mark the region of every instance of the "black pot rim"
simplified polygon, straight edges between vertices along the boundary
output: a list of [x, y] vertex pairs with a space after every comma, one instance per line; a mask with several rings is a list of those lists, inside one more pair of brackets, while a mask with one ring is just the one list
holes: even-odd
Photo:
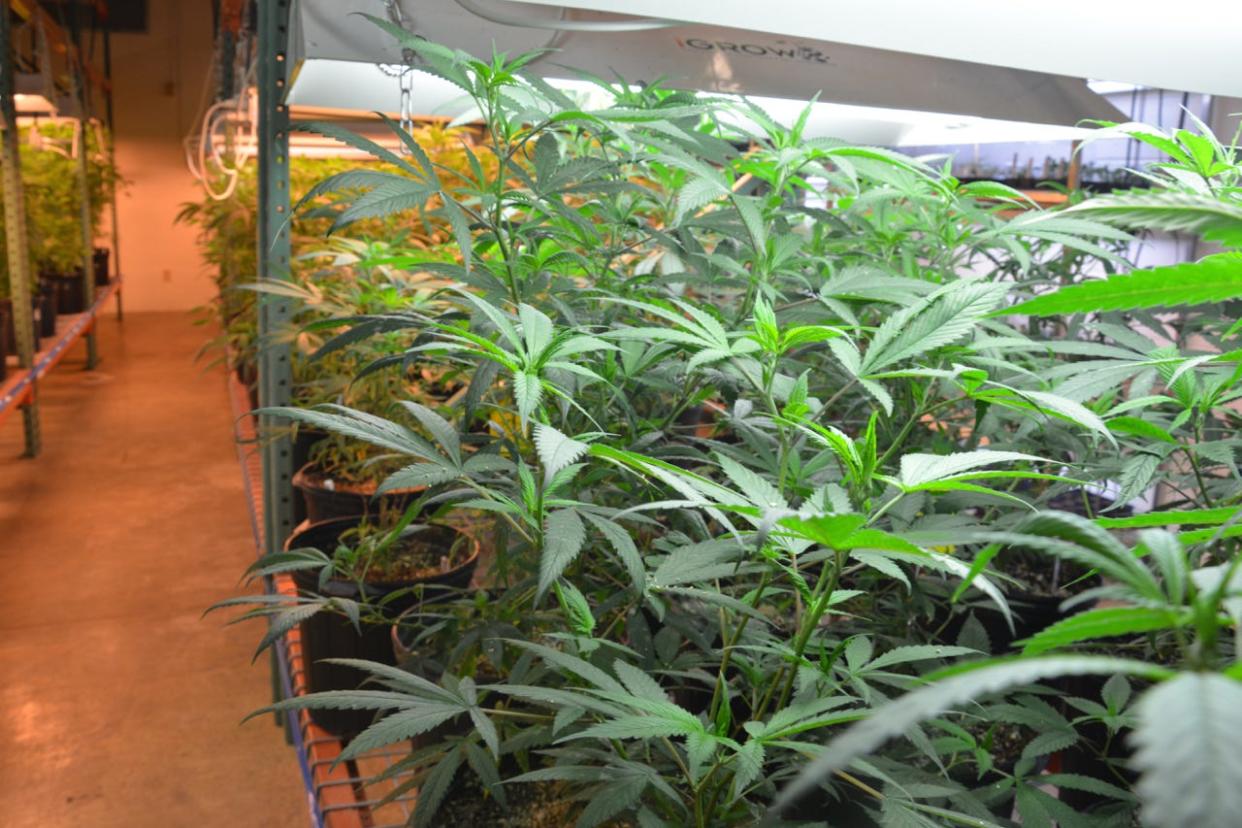
[[[474, 536], [456, 527], [445, 524], [428, 524], [443, 528], [466, 538], [470, 546], [470, 553], [462, 563], [444, 572], [439, 572], [432, 576], [404, 581], [378, 582], [365, 582], [366, 586], [379, 594], [387, 593], [409, 588], [421, 584], [435, 584], [436, 580], [448, 578], [476, 566], [481, 553], [481, 546]], [[295, 530], [286, 541], [284, 548], [286, 552], [298, 547], [293, 544], [296, 539], [315, 529], [323, 529], [337, 524], [342, 526], [342, 531], [349, 527], [355, 526], [366, 520], [366, 516], [359, 516], [336, 518], [303, 525]], [[356, 582], [334, 578], [329, 582], [352, 589], [356, 587]]]
[[305, 464], [294, 473], [292, 480], [292, 484], [295, 488], [307, 491], [337, 493], [369, 498], [395, 496], [408, 496], [422, 493], [427, 489], [423, 487], [389, 490], [380, 495], [375, 490], [364, 489], [355, 485], [347, 484], [330, 488], [321, 485], [321, 480], [332, 479], [318, 473], [318, 466], [312, 461]]

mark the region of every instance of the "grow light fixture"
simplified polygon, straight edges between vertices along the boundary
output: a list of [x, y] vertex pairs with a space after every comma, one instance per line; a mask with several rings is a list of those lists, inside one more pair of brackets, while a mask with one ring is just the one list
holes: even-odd
[[[827, 104], [921, 113], [959, 113], [964, 117], [1067, 127], [1086, 119], [1123, 120], [1123, 114], [1076, 78], [851, 43], [814, 39], [828, 34], [822, 21], [834, 19], [837, 12], [815, 4], [778, 0], [753, 5], [782, 23], [746, 29], [712, 25], [710, 21], [731, 21], [732, 2], [713, 0], [715, 18], [701, 13], [708, 4], [681, 0], [662, 9], [691, 23], [650, 28], [610, 12], [640, 13], [656, 19], [650, 4], [613, 1], [575, 0], [570, 7], [494, 0], [427, 3], [400, 2], [404, 24], [418, 35], [479, 55], [490, 55], [494, 49], [512, 54], [542, 48], [556, 50], [530, 65], [547, 78], [573, 78], [570, 66], [604, 77], [620, 76], [635, 82], [665, 79], [668, 85], [720, 93], [807, 101], [817, 96]], [[399, 65], [403, 59], [398, 43], [364, 16], [388, 18], [387, 0], [298, 0], [290, 25], [288, 103], [392, 111], [398, 83], [374, 64]], [[445, 83], [420, 77], [415, 89], [420, 111], [432, 115], [447, 101], [436, 99]], [[497, 24], [497, 19], [538, 22], [539, 26]], [[883, 28], [897, 22], [887, 19], [876, 24]]]
[[[807, 137], [834, 137], [849, 141], [895, 147], [1015, 141], [1071, 141], [1081, 138], [1089, 131], [1073, 127], [912, 110], [820, 102], [812, 104], [806, 131]], [[339, 111], [378, 111], [397, 117], [400, 93], [393, 80], [390, 67], [340, 60], [317, 59], [305, 62], [286, 100], [293, 107]], [[457, 87], [438, 77], [415, 70], [412, 97], [413, 109], [424, 118], [452, 120], [470, 116], [474, 105]], [[769, 96], [747, 96], [778, 122], [790, 126], [807, 105], [805, 101]], [[608, 105], [594, 85], [580, 80], [549, 78], [549, 84], [586, 99], [587, 108], [601, 108]], [[291, 153], [298, 154], [328, 153], [327, 148], [307, 152], [308, 147], [300, 147], [301, 135], [291, 135]], [[744, 117], [726, 118], [744, 126]], [[720, 98], [739, 99], [738, 95], [722, 94]]]
[[50, 116], [56, 114], [56, 109], [52, 102], [42, 95], [38, 94], [14, 93], [14, 101], [16, 112], [20, 115], [45, 115]]
[[27, 72], [19, 72], [14, 75], [14, 103], [16, 111], [19, 115], [55, 115], [56, 107], [52, 99], [55, 94], [54, 86], [45, 75]]
[[519, 4], [501, 0], [472, 0], [477, 4], [506, 10], [523, 5], [531, 17], [546, 20], [557, 17], [566, 4], [581, 10], [676, 18], [686, 23], [830, 42], [876, 50], [1079, 78], [1102, 78], [1144, 86], [1226, 96], [1242, 96], [1242, 73], [1239, 69], [1237, 33], [1242, 30], [1242, 5], [1235, 0], [1200, 0], [1192, 14], [1168, 14], [1132, 0], [1007, 0], [955, 0], [951, 3], [930, 3], [925, 0], [869, 0], [865, 3], [824, 0], [598, 0], [531, 0]]

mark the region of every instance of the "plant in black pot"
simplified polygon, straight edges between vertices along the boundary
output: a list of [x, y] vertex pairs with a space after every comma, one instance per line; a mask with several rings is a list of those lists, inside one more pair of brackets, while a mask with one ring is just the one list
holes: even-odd
[[23, 131], [22, 175], [28, 191], [27, 212], [31, 230], [31, 255], [36, 268], [56, 292], [59, 313], [78, 313], [85, 310], [84, 260], [90, 255], [92, 263], [91, 279], [98, 285], [107, 284], [107, 250], [84, 247], [80, 205], [80, 188], [77, 152], [87, 152], [87, 185], [92, 238], [97, 236], [102, 225], [104, 209], [123, 182], [105, 150], [106, 136], [101, 128], [87, 129], [84, 142], [76, 133], [77, 125], [69, 123], [41, 123]]
[[[0, 214], [0, 313], [5, 321], [0, 321], [0, 346], [5, 354], [13, 354], [17, 352], [14, 321], [11, 307], [7, 247], [4, 218]], [[32, 280], [30, 285], [31, 309], [34, 322], [34, 349], [38, 351], [40, 338], [55, 335], [56, 298], [54, 292], [32, 274]], [[4, 376], [4, 370], [0, 367], [0, 377]]]
[[38, 327], [37, 336], [44, 338], [54, 337], [56, 331], [56, 318], [59, 314], [58, 295], [54, 286], [40, 280], [37, 293], [34, 298], [38, 311]]
[[[1006, 225], [962, 187], [914, 161], [875, 149], [811, 140], [744, 107], [757, 126], [745, 137], [720, 126], [719, 107], [656, 86], [612, 88], [617, 107], [590, 113], [520, 71], [535, 55], [486, 63], [410, 38], [405, 43], [480, 104], [500, 174], [450, 178], [413, 148], [401, 174], [375, 183], [452, 220], [461, 260], [437, 269], [457, 281], [437, 310], [340, 320], [353, 343], [402, 323], [414, 338], [405, 359], [465, 367], [469, 390], [435, 417], [422, 405], [383, 415], [336, 405], [269, 411], [403, 456], [408, 464], [385, 485], [426, 485], [426, 501], [490, 512], [510, 535], [496, 563], [520, 573], [501, 601], [542, 622], [486, 632], [492, 616], [429, 613], [418, 620], [476, 637], [487, 660], [450, 656], [416, 674], [370, 668], [389, 695], [335, 694], [287, 699], [281, 708], [401, 710], [353, 740], [345, 758], [386, 743], [441, 736], [411, 756], [420, 787], [416, 825], [462, 824], [454, 788], [494, 796], [514, 785], [553, 781], [565, 787], [581, 825], [753, 826], [824, 741], [935, 666], [978, 655], [973, 646], [929, 645], [910, 636], [904, 618], [885, 612], [926, 573], [1003, 606], [1000, 591], [962, 558], [984, 544], [961, 540], [995, 502], [1004, 518], [1030, 508], [1005, 488], [1062, 463], [1008, 444], [1010, 429], [983, 423], [993, 450], [964, 448], [917, 427], [926, 415], [953, 421], [975, 412], [970, 394], [990, 382], [1042, 393], [1035, 370], [1013, 370], [998, 349], [1012, 342], [1039, 350], [989, 314], [1003, 305], [1011, 283], [971, 272], [1029, 232]], [[922, 742], [917, 752], [900, 745], [829, 781], [808, 808], [812, 823], [883, 814], [909, 824], [991, 818], [971, 786], [946, 778]], [[731, 412], [709, 430], [677, 423], [679, 412], [710, 399]], [[809, 178], [829, 179], [828, 210], [804, 212], [800, 191]], [[949, 540], [929, 540], [935, 520], [948, 527]], [[1079, 419], [1047, 428], [1091, 433]], [[369, 201], [358, 201], [341, 218], [367, 213]], [[1043, 427], [1044, 414], [1014, 409]], [[324, 184], [353, 189], [356, 176]]]
[[[370, 514], [381, 508], [401, 510], [417, 495], [421, 487], [380, 490], [380, 484], [405, 464], [404, 458], [390, 450], [349, 436], [300, 425], [294, 445], [298, 454], [306, 457], [294, 475], [293, 484], [301, 494], [303, 516], [312, 523], [338, 517]], [[437, 407], [454, 386], [441, 372], [433, 375], [426, 369], [403, 363], [400, 340], [377, 338], [347, 353], [335, 352], [314, 360], [298, 361], [300, 381], [296, 394], [299, 404], [345, 404], [380, 417], [394, 413], [396, 399]], [[395, 355], [396, 363], [354, 379], [354, 374], [379, 360], [391, 361]]]
[[[400, 332], [385, 333], [344, 348], [325, 340], [323, 326], [335, 317], [358, 312], [381, 314], [408, 313], [438, 305], [433, 293], [446, 283], [426, 273], [398, 271], [385, 264], [371, 264], [413, 255], [398, 244], [360, 239], [336, 238], [328, 248], [305, 254], [299, 284], [251, 286], [262, 296], [278, 293], [297, 302], [296, 327], [284, 332], [293, 347], [294, 403], [308, 407], [324, 403], [343, 404], [384, 417], [391, 412], [395, 400], [413, 400], [436, 408], [464, 389], [457, 371], [406, 359], [405, 353], [415, 338]], [[409, 502], [414, 492], [377, 493], [378, 484], [401, 465], [391, 452], [344, 436], [302, 426], [294, 433], [295, 475], [293, 482], [302, 495], [298, 517], [313, 521], [370, 513], [381, 505], [399, 509]], [[445, 252], [418, 250], [416, 256], [433, 262], [446, 257]], [[309, 261], [320, 261], [320, 267], [305, 266]]]
[[[291, 606], [281, 595], [272, 600], [240, 598], [222, 605], [258, 603], [251, 614], [272, 615], [271, 631], [263, 646], [293, 627], [299, 627], [308, 687], [314, 691], [355, 690], [366, 675], [338, 659], [361, 659], [394, 665], [390, 629], [398, 616], [418, 604], [440, 602], [469, 587], [479, 559], [479, 543], [468, 534], [449, 525], [413, 522], [419, 511], [417, 504], [402, 514], [382, 513], [372, 520], [358, 517], [337, 519], [303, 526], [287, 540], [285, 551], [259, 560], [248, 572], [252, 579], [286, 572], [292, 576], [299, 595]], [[318, 725], [339, 736], [349, 737], [365, 729], [375, 718], [371, 711], [318, 711], [312, 716]]]

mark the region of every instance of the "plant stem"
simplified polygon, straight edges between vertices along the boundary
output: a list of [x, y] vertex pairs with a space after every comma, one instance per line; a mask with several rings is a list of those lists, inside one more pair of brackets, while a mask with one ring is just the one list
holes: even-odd
[[[1182, 450], [1186, 455], [1190, 463], [1199, 489], [1199, 493], [1205, 505], [1209, 508], [1215, 507], [1215, 503], [1207, 490], [1206, 485], [1197, 456], [1190, 446], [1182, 446]], [[1197, 442], [1201, 438], [1201, 434], [1196, 434]]]
[[838, 583], [840, 573], [844, 563], [844, 552], [835, 550], [833, 571], [829, 577], [821, 577], [817, 583], [813, 598], [813, 602], [795, 642], [792, 665], [789, 671], [777, 707], [784, 707], [790, 697], [797, 672], [798, 666], [801, 662], [810, 638], [827, 608], [827, 604]]
[[[709, 711], [709, 722], [715, 722], [720, 709], [720, 705], [727, 694], [725, 690], [727, 683], [726, 673], [731, 662], [731, 657], [733, 649], [737, 644], [750, 620], [750, 615], [743, 614], [739, 619], [730, 637], [723, 648], [720, 665]], [[764, 572], [756, 591], [752, 604], [757, 604], [766, 589], [771, 577], [771, 572], [769, 567]]]

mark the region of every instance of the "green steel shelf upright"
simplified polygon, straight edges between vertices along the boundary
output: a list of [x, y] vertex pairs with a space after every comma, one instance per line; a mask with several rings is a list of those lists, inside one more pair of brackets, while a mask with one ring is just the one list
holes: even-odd
[[[95, 303], [95, 283], [93, 259], [94, 237], [90, 196], [88, 146], [87, 136], [90, 132], [90, 84], [84, 81], [81, 71], [72, 71], [71, 76], [71, 91], [78, 110], [79, 149], [77, 154], [78, 188], [83, 252], [82, 271], [84, 306], [91, 309]], [[96, 331], [93, 324], [85, 334], [87, 353], [87, 369], [92, 370], [97, 366], [98, 358]], [[82, 29], [81, 22], [81, 5], [74, 4], [71, 14], [71, 30], [74, 43], [80, 46]], [[107, 148], [100, 147], [101, 152]]]
[[[66, 348], [80, 336], [86, 339], [88, 370], [96, 367], [98, 360], [94, 319], [98, 311], [93, 256], [94, 237], [90, 196], [87, 138], [92, 129], [93, 102], [98, 91], [106, 105], [105, 122], [110, 134], [107, 145], [101, 148], [115, 164], [111, 96], [110, 39], [104, 28], [105, 65], [102, 77], [93, 69], [84, 46], [83, 6], [75, 3], [67, 9], [69, 20], [58, 22], [35, 0], [0, 0], [0, 153], [11, 309], [19, 362], [19, 375], [9, 381], [7, 394], [0, 398], [0, 416], [8, 405], [18, 405], [23, 413], [26, 456], [36, 456], [41, 448], [37, 386], [40, 378], [55, 365]], [[31, 296], [32, 272], [20, 160], [20, 131], [16, 106], [18, 54], [30, 64], [29, 45], [24, 52], [14, 34], [14, 14], [38, 30], [36, 58], [46, 58], [50, 52], [63, 56], [68, 80], [68, 99], [76, 112], [78, 136], [77, 173], [83, 253], [82, 273], [85, 316], [69, 326], [46, 351], [36, 354]], [[119, 252], [115, 192], [112, 201], [112, 254], [118, 273], [104, 295], [116, 294], [119, 319]]]
[[[116, 166], [116, 149], [113, 90], [111, 81], [112, 71], [111, 30], [105, 25], [102, 36], [103, 48], [103, 70], [108, 82], [104, 92], [104, 100], [108, 162], [115, 170]], [[118, 278], [121, 273], [121, 254], [119, 242], [119, 217], [117, 195], [118, 187], [114, 186], [111, 190], [110, 204], [111, 266], [112, 271]], [[118, 288], [115, 294], [117, 320], [123, 320], [122, 291]]]
[[[12, 14], [8, 1], [0, 5], [0, 129], [4, 133], [0, 139], [0, 161], [3, 167], [3, 198], [7, 248], [10, 306], [20, 368], [29, 371], [33, 369], [35, 357], [33, 319], [30, 291], [31, 279], [25, 209], [19, 153], [19, 136], [15, 100], [15, 67], [12, 38]], [[32, 390], [21, 409], [25, 433], [25, 455], [32, 457], [40, 452], [41, 442], [36, 389]]]
[[[288, 280], [291, 253], [288, 220], [291, 209], [289, 175], [289, 110], [285, 101], [290, 0], [257, 0], [258, 66], [258, 267], [260, 280]], [[290, 440], [273, 427], [279, 424], [269, 417], [261, 418], [262, 442], [265, 552], [279, 551], [293, 528], [292, 456]], [[263, 407], [289, 404], [291, 393], [290, 346], [280, 343], [276, 334], [290, 321], [291, 302], [274, 296], [264, 296], [259, 305], [260, 352], [258, 365], [260, 402]]]

